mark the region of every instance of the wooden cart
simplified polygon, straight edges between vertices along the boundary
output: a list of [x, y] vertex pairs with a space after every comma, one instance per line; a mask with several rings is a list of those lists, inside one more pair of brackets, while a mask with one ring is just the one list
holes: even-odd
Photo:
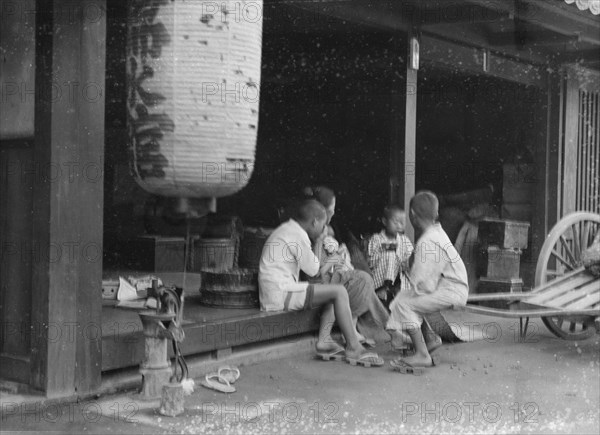
[[[535, 286], [531, 292], [521, 293], [501, 293], [470, 296], [466, 306], [460, 309], [470, 312], [494, 316], [520, 319], [520, 337], [525, 338], [530, 317], [540, 317], [549, 330], [558, 337], [569, 340], [582, 340], [590, 337], [596, 332], [600, 333], [600, 278], [594, 276], [581, 266], [581, 253], [591, 245], [600, 230], [600, 215], [586, 212], [576, 212], [566, 216], [557, 223], [545, 240], [536, 265]], [[507, 302], [507, 309], [486, 308], [473, 303], [495, 300]]]

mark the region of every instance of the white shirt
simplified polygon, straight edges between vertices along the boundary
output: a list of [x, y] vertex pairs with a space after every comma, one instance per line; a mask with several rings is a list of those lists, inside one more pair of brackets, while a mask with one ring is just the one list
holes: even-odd
[[300, 270], [312, 277], [319, 273], [319, 262], [312, 250], [311, 242], [305, 230], [295, 221], [291, 219], [277, 227], [267, 240], [262, 251], [259, 267], [259, 274], [258, 279], [261, 310], [266, 311], [279, 311], [284, 309], [285, 292], [304, 291], [308, 286], [309, 282], [298, 282]]
[[427, 229], [418, 240], [415, 247], [413, 264], [410, 273], [410, 278], [414, 291], [418, 294], [431, 294], [440, 289], [447, 289], [457, 293], [466, 299], [468, 292], [468, 279], [465, 266], [460, 256], [438, 222]]

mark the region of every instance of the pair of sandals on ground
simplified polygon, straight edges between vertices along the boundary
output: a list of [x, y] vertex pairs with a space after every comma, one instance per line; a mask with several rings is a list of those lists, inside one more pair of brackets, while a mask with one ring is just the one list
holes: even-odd
[[225, 393], [232, 393], [236, 391], [235, 387], [233, 385], [240, 377], [240, 372], [238, 368], [233, 366], [223, 366], [216, 369], [218, 371], [207, 374], [200, 384], [206, 388]]

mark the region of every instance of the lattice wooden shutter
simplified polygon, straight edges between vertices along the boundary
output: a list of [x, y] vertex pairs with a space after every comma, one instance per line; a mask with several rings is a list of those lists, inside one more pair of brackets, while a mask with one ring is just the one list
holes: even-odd
[[569, 67], [567, 71], [565, 88], [564, 123], [564, 141], [561, 155], [562, 181], [559, 187], [560, 197], [559, 211], [562, 216], [573, 211], [588, 211], [600, 214], [600, 73], [578, 67]]

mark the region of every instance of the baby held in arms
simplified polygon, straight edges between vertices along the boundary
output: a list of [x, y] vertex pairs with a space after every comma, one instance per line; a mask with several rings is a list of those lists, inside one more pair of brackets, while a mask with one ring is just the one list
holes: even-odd
[[335, 255], [339, 256], [343, 261], [341, 264], [331, 263], [330, 268], [324, 272], [332, 275], [336, 271], [345, 271], [354, 270], [348, 249], [344, 243], [340, 245], [336, 239], [331, 235], [327, 235], [323, 240], [323, 246], [324, 250], [328, 257], [331, 257]]

